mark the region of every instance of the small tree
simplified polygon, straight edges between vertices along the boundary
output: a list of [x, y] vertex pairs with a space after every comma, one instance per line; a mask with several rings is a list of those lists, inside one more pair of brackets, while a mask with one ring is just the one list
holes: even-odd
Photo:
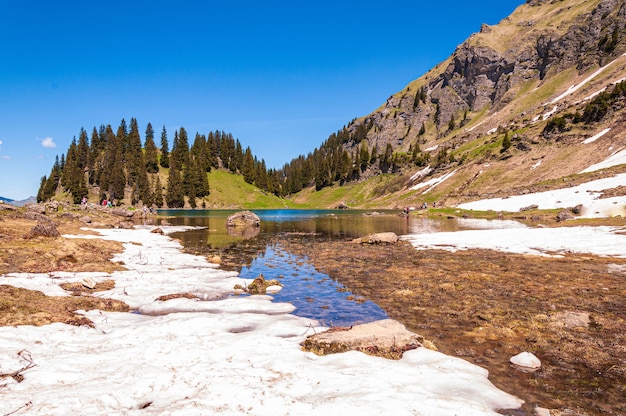
[[508, 132], [506, 132], [503, 139], [502, 144], [501, 153], [506, 152], [511, 146], [511, 140]]

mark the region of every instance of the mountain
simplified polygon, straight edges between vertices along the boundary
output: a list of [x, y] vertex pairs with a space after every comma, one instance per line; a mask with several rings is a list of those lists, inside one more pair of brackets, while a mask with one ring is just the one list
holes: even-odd
[[[451, 204], [487, 196], [502, 195], [557, 186], [604, 174], [602, 170], [581, 174], [586, 169], [604, 160], [623, 147], [621, 134], [624, 130], [626, 101], [623, 81], [626, 77], [626, 6], [622, 0], [529, 0], [495, 26], [485, 25], [458, 47], [450, 57], [393, 95], [377, 110], [350, 123], [341, 148], [353, 154], [365, 145], [379, 154], [390, 147], [397, 159], [405, 162], [395, 171], [394, 186], [381, 186], [368, 197], [372, 205], [415, 204], [421, 201]], [[379, 166], [369, 167], [371, 176], [380, 176]]]
[[[161, 148], [156, 147], [153, 128], [148, 122], [143, 146], [137, 121], [121, 122], [116, 133], [110, 125], [93, 130], [90, 140], [84, 129], [42, 182], [37, 198], [41, 202], [55, 197], [79, 203], [84, 196], [95, 203], [110, 198], [122, 204], [143, 204], [174, 207], [234, 207], [238, 203], [213, 191], [210, 172], [221, 171], [240, 176], [264, 197], [263, 207], [301, 206], [328, 209], [343, 204], [354, 207], [387, 208], [436, 203], [452, 205], [471, 200], [525, 193], [564, 186], [626, 170], [622, 136], [626, 122], [626, 6], [623, 0], [529, 0], [495, 26], [484, 25], [457, 48], [449, 58], [389, 97], [380, 108], [347, 124], [342, 130], [332, 134], [316, 149], [285, 164], [281, 170], [269, 169], [228, 132], [197, 133], [192, 145], [184, 128], [175, 131], [170, 153], [165, 126], [161, 134]], [[255, 202], [247, 201], [247, 207], [254, 208]], [[613, 163], [603, 163], [612, 156]]]
[[0, 201], [6, 203], [13, 203], [13, 200], [8, 198], [2, 197], [0, 195]]

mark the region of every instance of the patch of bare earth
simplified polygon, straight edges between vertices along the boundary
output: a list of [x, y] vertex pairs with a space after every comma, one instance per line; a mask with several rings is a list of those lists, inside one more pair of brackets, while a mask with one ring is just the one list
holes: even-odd
[[[128, 307], [125, 303], [115, 300], [90, 296], [95, 291], [109, 290], [115, 283], [111, 280], [98, 283], [94, 289], [85, 288], [81, 283], [60, 285], [73, 296], [63, 297], [46, 296], [42, 292], [18, 288], [11, 286], [11, 277], [3, 275], [10, 273], [48, 273], [58, 271], [85, 272], [109, 272], [125, 269], [120, 265], [111, 261], [112, 257], [123, 250], [122, 243], [98, 239], [85, 239], [63, 238], [62, 234], [94, 234], [82, 229], [86, 224], [78, 220], [78, 214], [29, 215], [24, 209], [0, 211], [0, 326], [15, 325], [43, 325], [55, 322], [60, 322], [72, 325], [93, 325], [88, 319], [73, 311], [97, 309], [108, 311], [127, 311]], [[62, 236], [55, 237], [31, 236], [31, 229], [39, 223], [48, 223], [51, 221]], [[105, 214], [97, 214], [100, 221], [109, 221], [108, 226], [119, 220]]]
[[[546, 408], [573, 410], [571, 414], [614, 415], [626, 414], [626, 276], [609, 272], [616, 269], [612, 264], [625, 265], [625, 259], [609, 259], [589, 255], [554, 258], [508, 254], [487, 250], [475, 250], [453, 253], [438, 250], [418, 251], [405, 242], [387, 246], [360, 245], [349, 242], [314, 242], [294, 238], [281, 242], [287, 250], [307, 258], [319, 270], [338, 280], [355, 294], [372, 300], [386, 310], [390, 318], [398, 320], [409, 329], [434, 342], [438, 349], [447, 354], [463, 358], [488, 369], [493, 383], [527, 401], [524, 408], [531, 415], [535, 405]], [[509, 363], [509, 358], [523, 351], [532, 352], [542, 360], [543, 368], [535, 373], [527, 373], [514, 369]], [[589, 316], [589, 325], [567, 326], [561, 319], [566, 312], [581, 312]]]

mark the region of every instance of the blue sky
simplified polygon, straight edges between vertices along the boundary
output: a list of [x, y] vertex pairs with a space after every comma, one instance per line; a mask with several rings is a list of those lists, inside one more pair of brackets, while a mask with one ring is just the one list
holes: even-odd
[[104, 123], [117, 127], [122, 119], [137, 118], [142, 133], [150, 121], [158, 135], [164, 125], [172, 141], [174, 131], [183, 125], [190, 135], [217, 130], [230, 132], [270, 167], [280, 168], [284, 163], [319, 146], [330, 135], [352, 120], [376, 110], [388, 97], [450, 55], [456, 47], [484, 23], [496, 24], [525, 0], [492, 0], [425, 2], [399, 0], [387, 3], [378, 1], [186, 1], [28, 1], [8, 0], [0, 2], [0, 183], [0, 196], [21, 200], [36, 194], [41, 177], [49, 174], [56, 155], [64, 153], [83, 127], [89, 132]]

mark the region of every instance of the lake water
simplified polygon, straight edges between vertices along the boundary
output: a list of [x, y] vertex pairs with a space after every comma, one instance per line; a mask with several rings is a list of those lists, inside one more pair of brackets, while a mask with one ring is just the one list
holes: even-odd
[[317, 240], [348, 240], [379, 232], [392, 232], [399, 235], [480, 227], [476, 224], [464, 225], [462, 221], [448, 219], [434, 220], [413, 217], [409, 220], [398, 211], [330, 210], [253, 210], [261, 218], [261, 227], [254, 229], [227, 229], [226, 224], [227, 217], [237, 211], [231, 210], [160, 210], [158, 215], [174, 225], [203, 227], [174, 235], [188, 250], [201, 255], [217, 254], [234, 260], [241, 277], [254, 280], [260, 273], [267, 279], [277, 279], [284, 285], [283, 289], [273, 296], [275, 302], [288, 302], [297, 307], [293, 314], [314, 319], [327, 326], [348, 326], [386, 318], [387, 314], [376, 304], [367, 299], [358, 297], [328, 275], [319, 272], [303, 258], [297, 258], [280, 246], [280, 240], [291, 236], [306, 237], [313, 243]]

